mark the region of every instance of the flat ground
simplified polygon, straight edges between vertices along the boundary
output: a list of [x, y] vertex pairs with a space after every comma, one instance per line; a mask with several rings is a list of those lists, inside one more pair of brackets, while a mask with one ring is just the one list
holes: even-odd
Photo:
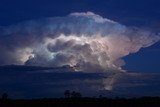
[[72, 98], [64, 99], [66, 98], [54, 99], [43, 99], [25, 100], [0, 100], [0, 107], [55, 107], [59, 106], [64, 107], [85, 107], [89, 106], [94, 107], [142, 107], [140, 106], [147, 107], [160, 107], [160, 98], [158, 97], [144, 97], [142, 98], [125, 99], [119, 98], [114, 99], [100, 98]]

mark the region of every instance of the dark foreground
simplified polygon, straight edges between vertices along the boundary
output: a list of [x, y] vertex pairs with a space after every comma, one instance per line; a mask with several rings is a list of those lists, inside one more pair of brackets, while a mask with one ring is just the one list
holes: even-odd
[[59, 106], [64, 107], [97, 107], [143, 107], [160, 107], [160, 98], [158, 97], [145, 97], [141, 98], [126, 99], [120, 98], [113, 99], [101, 98], [72, 98], [64, 99], [66, 98], [54, 99], [42, 99], [24, 100], [10, 100], [12, 99], [4, 100], [0, 100], [0, 107], [55, 107]]

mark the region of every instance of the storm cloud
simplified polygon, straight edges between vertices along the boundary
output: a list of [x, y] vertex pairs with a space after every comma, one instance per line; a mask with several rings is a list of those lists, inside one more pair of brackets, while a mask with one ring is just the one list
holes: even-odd
[[138, 52], [142, 48], [148, 47], [152, 45], [160, 40], [159, 34], [146, 30], [134, 27], [128, 27], [119, 23], [100, 16], [96, 14], [91, 12], [81, 13], [76, 12], [64, 17], [53, 17], [44, 19], [27, 21], [14, 25], [7, 26], [1, 27], [0, 32], [0, 48], [1, 52], [0, 59], [0, 65], [20, 64], [21, 65], [46, 66], [56, 67], [57, 66], [69, 65], [75, 68], [76, 71], [88, 71], [92, 72], [97, 71], [120, 71], [123, 69], [121, 68], [125, 63], [122, 58], [130, 54]]

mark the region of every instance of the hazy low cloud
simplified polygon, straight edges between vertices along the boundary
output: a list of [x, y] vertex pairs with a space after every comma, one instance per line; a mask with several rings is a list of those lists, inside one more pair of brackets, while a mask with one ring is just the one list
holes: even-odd
[[94, 96], [98, 97], [101, 93], [103, 96], [112, 97], [118, 96], [121, 97], [127, 97], [150, 96], [159, 96], [160, 94], [159, 89], [160, 91], [160, 83], [159, 74], [155, 74], [149, 73], [150, 74], [142, 73], [126, 73], [128, 72], [123, 73], [121, 72], [113, 74], [103, 73], [93, 73], [71, 72], [56, 72], [53, 70], [48, 70], [46, 73], [46, 70], [37, 70], [39, 71], [31, 70], [27, 71], [25, 68], [20, 70], [18, 67], [16, 71], [16, 69], [3, 70], [5, 69], [0, 69], [0, 94], [4, 93], [4, 92], [8, 93], [9, 97], [12, 98], [37, 98], [52, 97], [50, 98], [57, 97], [61, 97], [65, 96], [63, 94], [65, 90], [68, 90], [81, 92], [82, 96], [88, 96], [92, 97]]

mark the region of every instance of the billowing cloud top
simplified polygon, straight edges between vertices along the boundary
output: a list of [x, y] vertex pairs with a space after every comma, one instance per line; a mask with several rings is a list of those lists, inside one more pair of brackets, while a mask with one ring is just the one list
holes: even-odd
[[128, 54], [138, 52], [142, 48], [147, 47], [155, 43], [160, 40], [160, 36], [148, 31], [137, 28], [129, 28], [125, 26], [113, 21], [102, 17], [98, 15], [91, 12], [85, 13], [71, 13], [70, 15], [63, 17], [57, 17], [49, 18], [38, 20], [34, 20], [28, 21], [14, 25], [0, 28], [0, 48], [1, 52], [0, 59], [0, 65], [15, 64], [22, 64], [40, 66], [59, 66], [68, 65], [76, 67], [77, 70], [90, 71], [100, 71], [121, 70], [121, 66], [125, 64], [122, 58], [128, 55]]

